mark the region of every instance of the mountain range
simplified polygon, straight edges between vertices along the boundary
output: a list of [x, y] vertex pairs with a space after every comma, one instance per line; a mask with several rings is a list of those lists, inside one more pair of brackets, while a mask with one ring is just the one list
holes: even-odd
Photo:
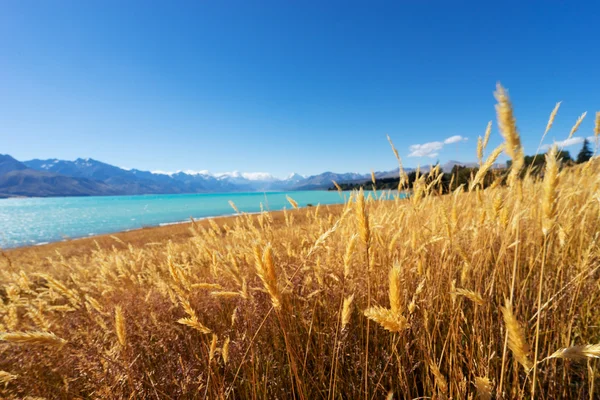
[[[192, 171], [171, 173], [143, 171], [135, 169], [125, 169], [89, 158], [70, 161], [56, 159], [19, 161], [8, 155], [0, 155], [0, 198], [15, 197], [89, 196], [114, 195], [167, 194], [294, 190], [315, 190], [330, 188], [333, 180], [339, 183], [348, 183], [363, 182], [371, 179], [371, 174], [325, 172], [317, 175], [305, 176], [294, 173], [284, 179], [278, 179], [269, 174], [259, 173], [250, 174], [237, 172], [213, 175], [205, 171], [197, 172]], [[396, 170], [376, 172], [374, 176], [378, 179], [398, 176], [398, 168]], [[443, 170], [451, 170], [454, 165], [466, 165], [453, 160], [443, 166]]]

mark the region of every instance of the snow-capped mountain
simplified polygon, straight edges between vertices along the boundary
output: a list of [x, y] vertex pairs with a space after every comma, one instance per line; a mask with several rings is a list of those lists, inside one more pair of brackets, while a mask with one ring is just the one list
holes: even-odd
[[[0, 188], [0, 197], [3, 192], [27, 196], [90, 195], [103, 195], [158, 194], [228, 192], [326, 189], [332, 187], [332, 181], [339, 183], [350, 183], [361, 182], [372, 179], [370, 173], [342, 173], [326, 172], [317, 175], [303, 176], [297, 173], [293, 173], [282, 179], [265, 172], [242, 172], [238, 171], [217, 173], [212, 173], [207, 170], [194, 171], [190, 170], [173, 172], [149, 171], [122, 168], [89, 158], [79, 158], [73, 161], [54, 159], [41, 160], [37, 159], [20, 162], [7, 155], [6, 161], [0, 171], [0, 175], [10, 174], [11, 188]], [[36, 193], [35, 185], [29, 185], [27, 190], [21, 190], [20, 184], [34, 177], [44, 192]], [[397, 176], [397, 170], [374, 172], [377, 179]], [[59, 185], [52, 183], [61, 181]]]

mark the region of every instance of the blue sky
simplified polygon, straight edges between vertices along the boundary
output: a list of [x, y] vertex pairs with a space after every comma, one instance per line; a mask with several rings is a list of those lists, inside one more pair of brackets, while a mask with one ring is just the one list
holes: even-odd
[[[391, 169], [397, 165], [384, 135], [390, 135], [408, 167], [453, 159], [474, 161], [477, 136], [482, 135], [489, 120], [495, 121], [489, 150], [501, 142], [495, 119], [493, 91], [498, 80], [510, 90], [526, 153], [534, 153], [556, 101], [564, 101], [546, 142], [565, 139], [580, 113], [589, 111], [576, 137], [592, 136], [595, 111], [600, 110], [600, 57], [598, 53], [600, 2], [539, 1], [475, 2], [392, 1], [388, 2], [320, 1], [43, 1], [0, 1], [0, 151], [18, 159], [90, 157], [120, 166], [151, 170], [267, 171], [282, 177], [293, 171], [303, 174]], [[435, 152], [409, 146], [443, 141], [457, 135], [469, 140], [435, 147]], [[581, 145], [565, 148], [576, 154]]]

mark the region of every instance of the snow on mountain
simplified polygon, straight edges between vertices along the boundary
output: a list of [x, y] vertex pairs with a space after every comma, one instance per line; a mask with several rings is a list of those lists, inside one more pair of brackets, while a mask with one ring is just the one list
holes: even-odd
[[[53, 173], [69, 177], [87, 179], [103, 183], [113, 192], [121, 194], [184, 193], [296, 190], [305, 190], [326, 189], [332, 187], [334, 181], [338, 183], [354, 183], [368, 181], [372, 178], [370, 173], [341, 173], [327, 172], [310, 176], [304, 176], [297, 173], [292, 173], [283, 179], [266, 172], [244, 172], [236, 171], [217, 173], [212, 173], [207, 170], [188, 170], [172, 172], [158, 170], [148, 171], [121, 168], [89, 158], [79, 158], [74, 161], [67, 161], [55, 159], [25, 161], [23, 165], [34, 170]], [[398, 168], [392, 170], [375, 172], [376, 179], [393, 178], [398, 177]], [[442, 166], [443, 170], [447, 172], [451, 170], [454, 165], [465, 165], [470, 166], [474, 163], [462, 163], [455, 161], [450, 161]], [[421, 167], [421, 171], [425, 172], [430, 167]], [[407, 173], [415, 170], [411, 168], [405, 168]]]

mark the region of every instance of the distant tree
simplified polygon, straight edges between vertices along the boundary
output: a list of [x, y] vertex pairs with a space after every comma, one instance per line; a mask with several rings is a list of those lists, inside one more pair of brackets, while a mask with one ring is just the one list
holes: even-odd
[[[536, 155], [528, 155], [524, 157], [524, 164], [526, 167], [521, 172], [523, 177], [530, 165], [532, 168], [532, 174], [536, 175], [542, 171], [545, 165], [545, 154], [538, 154]], [[572, 162], [572, 158], [569, 152], [565, 150], [557, 151], [557, 159], [561, 161], [563, 165], [568, 165]], [[507, 160], [507, 168], [510, 168], [512, 164], [512, 160]]]
[[569, 152], [570, 151], [563, 150], [558, 152], [557, 157], [560, 160], [564, 163], [567, 163], [572, 161], [572, 158]]
[[588, 140], [586, 138], [583, 143], [583, 144], [582, 148], [577, 157], [577, 162], [578, 164], [586, 162], [590, 160], [593, 154], [590, 148], [590, 144]]

